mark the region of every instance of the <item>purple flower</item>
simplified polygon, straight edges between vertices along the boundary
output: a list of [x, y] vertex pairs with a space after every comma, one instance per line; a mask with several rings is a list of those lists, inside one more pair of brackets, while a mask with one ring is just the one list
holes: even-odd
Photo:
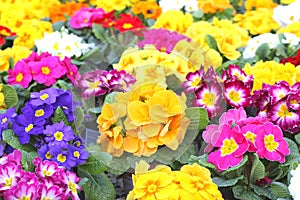
[[75, 139], [74, 139], [72, 144], [76, 147], [79, 148], [85, 148], [84, 144], [83, 146], [84, 142], [83, 139], [80, 137], [76, 136]]
[[69, 156], [74, 158], [76, 163], [75, 166], [79, 165], [83, 163], [85, 163], [88, 158], [89, 155], [87, 151], [83, 150], [85, 149], [74, 147], [76, 146], [69, 145], [69, 146], [68, 150]]
[[181, 87], [185, 88], [185, 92], [189, 93], [190, 92], [194, 92], [203, 86], [204, 81], [203, 79], [204, 71], [204, 67], [201, 67], [201, 69], [194, 72], [189, 72], [186, 76], [186, 80], [188, 80], [184, 82]]
[[63, 143], [62, 145], [76, 138], [73, 131], [71, 127], [64, 124], [64, 122], [59, 122], [61, 123], [56, 123], [52, 125], [47, 125], [46, 128], [43, 133], [46, 136], [45, 139], [46, 142], [53, 142], [59, 144]]
[[2, 139], [2, 132], [7, 129], [8, 129], [8, 125], [17, 114], [16, 113], [15, 108], [10, 108], [6, 110], [5, 113], [1, 114], [0, 115], [0, 139]]
[[67, 118], [69, 122], [73, 122], [75, 120], [74, 117], [74, 113], [73, 109], [75, 109], [75, 106], [73, 106], [73, 96], [71, 92], [67, 90], [66, 91], [62, 90], [58, 90], [58, 96], [55, 103], [54, 104], [54, 109], [55, 109], [59, 106], [61, 107], [67, 117]]
[[35, 118], [36, 119], [46, 119], [48, 120], [52, 115], [54, 111], [53, 112], [53, 107], [49, 105], [45, 104], [46, 105], [36, 106], [34, 105], [29, 102], [28, 101], [22, 109], [22, 113], [26, 114], [26, 116], [30, 116]]
[[36, 136], [43, 133], [45, 121], [42, 117], [42, 119], [35, 118], [34, 116], [26, 114], [26, 117], [25, 114], [18, 115], [13, 121], [12, 125], [15, 133], [18, 137], [21, 144], [24, 144], [29, 143], [30, 139], [30, 135], [34, 135]]
[[44, 104], [51, 105], [56, 102], [56, 98], [58, 97], [58, 93], [57, 90], [59, 89], [53, 88], [52, 87], [47, 89], [46, 89], [39, 92], [32, 92], [30, 96], [31, 97], [30, 102], [30, 104], [37, 106], [43, 105]]

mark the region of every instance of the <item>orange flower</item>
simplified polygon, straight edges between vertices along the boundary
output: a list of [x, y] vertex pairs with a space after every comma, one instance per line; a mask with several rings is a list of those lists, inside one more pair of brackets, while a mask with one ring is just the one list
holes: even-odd
[[133, 5], [132, 10], [133, 14], [137, 15], [142, 13], [145, 18], [156, 19], [157, 19], [160, 14], [162, 13], [162, 9], [157, 3], [157, 2], [142, 1], [138, 1]]
[[59, 21], [66, 21], [66, 19], [64, 15], [71, 16], [69, 17], [73, 16], [74, 13], [79, 10], [83, 7], [87, 7], [89, 6], [88, 4], [74, 1], [69, 2], [68, 0], [65, 4], [61, 4], [52, 9], [48, 9], [50, 10], [50, 18], [52, 23]]
[[222, 12], [227, 8], [232, 8], [232, 7], [229, 0], [208, 0], [204, 1], [198, 1], [198, 5], [199, 9], [202, 9], [205, 14], [209, 14], [207, 13], [213, 14], [217, 12], [217, 11]]

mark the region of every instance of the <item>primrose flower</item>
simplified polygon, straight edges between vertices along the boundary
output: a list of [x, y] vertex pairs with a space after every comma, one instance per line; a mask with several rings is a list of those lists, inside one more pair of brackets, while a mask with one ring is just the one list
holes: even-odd
[[29, 102], [28, 101], [22, 109], [21, 108], [22, 113], [26, 114], [27, 115], [32, 117], [37, 120], [38, 119], [45, 119], [45, 120], [49, 119], [50, 115], [51, 117], [53, 113], [53, 106], [45, 104], [40, 106], [35, 106]]
[[265, 122], [257, 131], [257, 138], [255, 141], [255, 145], [257, 148], [257, 153], [260, 158], [264, 158], [269, 160], [272, 161], [278, 161], [281, 163], [285, 162], [285, 156], [289, 155], [290, 151], [288, 147], [288, 143], [284, 140], [282, 131], [279, 127], [279, 126], [275, 125], [270, 122]]
[[51, 125], [47, 125], [45, 131], [44, 129], [43, 134], [46, 136], [45, 139], [46, 142], [51, 142], [59, 144], [63, 143], [62, 145], [68, 142], [73, 140], [75, 137], [74, 133], [71, 127], [64, 124], [64, 122], [59, 122], [61, 123], [56, 123]]
[[35, 184], [29, 184], [25, 182], [21, 181], [23, 182], [20, 182], [15, 186], [9, 190], [9, 191], [5, 193], [5, 199], [34, 199], [37, 195], [38, 186]]
[[227, 82], [225, 82], [224, 85], [224, 95], [226, 100], [228, 104], [234, 107], [245, 107], [249, 105], [250, 103], [250, 98], [251, 88], [244, 85], [243, 82], [239, 81], [235, 80], [237, 81]]
[[8, 129], [8, 125], [17, 114], [15, 108], [10, 108], [6, 110], [5, 112], [6, 113], [0, 114], [0, 140], [2, 137], [2, 132], [7, 129]]
[[240, 131], [239, 127], [234, 127], [231, 129], [230, 125], [226, 124], [224, 124], [222, 128], [222, 130], [214, 146], [218, 148], [218, 150], [209, 154], [208, 158], [208, 162], [213, 163], [216, 167], [218, 171], [222, 171], [226, 170], [230, 167], [236, 166], [243, 161], [243, 154], [247, 151], [249, 146], [244, 135], [240, 133]]
[[74, 13], [70, 20], [70, 25], [72, 28], [77, 29], [85, 28], [87, 27], [92, 28], [93, 23], [99, 23], [102, 19], [103, 21], [105, 12], [102, 8], [90, 8], [84, 7]]
[[58, 164], [55, 162], [54, 162], [47, 160], [42, 161], [40, 157], [36, 157], [33, 162], [33, 163], [36, 167], [35, 169], [35, 173], [41, 178], [52, 177], [55, 173], [60, 172], [61, 168], [59, 168]]
[[77, 190], [81, 190], [81, 188], [78, 184], [78, 183], [80, 180], [80, 178], [74, 173], [70, 171], [66, 171], [65, 173], [62, 173], [62, 182], [67, 186], [65, 192], [66, 195], [72, 197], [72, 200], [80, 200], [79, 196], [78, 198]]
[[126, 14], [122, 13], [121, 15], [120, 13], [120, 18], [115, 21], [114, 28], [120, 31], [121, 32], [123, 32], [134, 29], [142, 28], [146, 27], [143, 24], [142, 20], [135, 16], [129, 15], [131, 14]]
[[39, 92], [33, 92], [30, 94], [31, 100], [30, 98], [30, 102], [32, 105], [39, 106], [45, 104], [51, 105], [56, 102], [56, 97], [57, 99], [58, 95], [57, 89], [51, 87], [51, 88], [46, 89]]
[[18, 183], [21, 177], [21, 166], [20, 164], [18, 165], [15, 164], [10, 162], [10, 163], [4, 165], [0, 165], [1, 166], [0, 171], [0, 192], [4, 192], [10, 190], [10, 188], [16, 186]]
[[41, 193], [41, 197], [39, 198], [43, 199], [47, 199], [58, 200], [69, 198], [68, 197], [64, 195], [66, 194], [63, 194], [60, 187], [56, 185], [51, 185], [53, 186], [47, 187], [45, 184], [40, 186]]
[[195, 91], [203, 86], [203, 79], [204, 71], [204, 67], [201, 67], [200, 70], [196, 70], [195, 72], [189, 72], [186, 76], [186, 81], [182, 85], [183, 88], [185, 88], [185, 92], [195, 92]]
[[291, 177], [290, 181], [290, 185], [288, 187], [290, 193], [295, 200], [298, 200], [300, 197], [299, 185], [300, 171], [300, 164], [298, 164], [297, 168], [290, 171]]
[[32, 80], [32, 76], [30, 67], [23, 61], [18, 61], [15, 65], [13, 70], [11, 69], [8, 70], [8, 82], [11, 86], [12, 85], [18, 84], [25, 88], [27, 88]]

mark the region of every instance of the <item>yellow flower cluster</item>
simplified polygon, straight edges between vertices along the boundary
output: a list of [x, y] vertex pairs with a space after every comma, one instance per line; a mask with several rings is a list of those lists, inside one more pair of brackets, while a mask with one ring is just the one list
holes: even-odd
[[300, 66], [296, 66], [296, 67], [292, 64], [288, 62], [289, 63], [283, 64], [278, 63], [275, 61], [270, 61], [262, 62], [264, 61], [259, 61], [253, 66], [247, 63], [243, 69], [247, 75], [253, 75], [254, 79], [253, 91], [261, 89], [263, 83], [273, 85], [274, 83], [282, 80], [287, 82], [291, 85], [295, 84], [295, 83], [300, 81]]
[[253, 35], [261, 34], [271, 32], [272, 30], [276, 30], [279, 28], [279, 24], [273, 19], [273, 12], [271, 9], [263, 8], [258, 8], [257, 10], [249, 11], [248, 11], [243, 14], [238, 14], [234, 17], [234, 21], [240, 26], [247, 29]]
[[292, 33], [298, 36], [299, 38], [300, 36], [300, 22], [298, 21], [296, 22], [294, 22], [290, 24], [286, 27], [283, 27], [278, 30], [277, 33], [286, 33], [284, 32]]
[[222, 59], [217, 57], [210, 51], [205, 51], [200, 47], [193, 43], [187, 42], [186, 40], [182, 40], [177, 43], [173, 50], [171, 54], [157, 50], [154, 46], [150, 45], [144, 47], [144, 49], [133, 48], [129, 48], [124, 51], [120, 59], [119, 63], [113, 65], [114, 69], [123, 70], [135, 76], [138, 82], [144, 82], [154, 81], [158, 82], [163, 85], [165, 85], [165, 77], [173, 74], [177, 76], [180, 81], [184, 81], [187, 73], [192, 72], [200, 68], [201, 65], [206, 66], [204, 67], [214, 66], [218, 67], [221, 63]]
[[7, 9], [3, 9], [1, 2], [0, 20], [0, 24], [4, 26], [8, 27], [14, 32], [16, 32], [17, 37], [14, 42], [14, 45], [24, 46], [30, 49], [34, 46], [34, 40], [42, 38], [44, 32], [52, 32], [52, 24], [46, 21], [42, 21], [43, 18], [49, 17], [49, 10], [53, 8], [60, 3], [58, 0], [41, 0], [43, 1], [37, 0], [26, 1], [20, 0], [10, 2], [9, 1], [4, 3], [4, 7]]
[[190, 165], [185, 165], [178, 171], [172, 171], [170, 167], [163, 165], [159, 165], [149, 171], [150, 165], [143, 160], [136, 164], [135, 173], [132, 177], [134, 187], [132, 191], [131, 190], [126, 199], [127, 200], [190, 200], [194, 199], [199, 200], [223, 200], [222, 195], [218, 188], [216, 184], [212, 182], [211, 175], [209, 170], [196, 164]]
[[[184, 137], [189, 123], [189, 119], [185, 115], [186, 104], [185, 106], [186, 97], [177, 95], [172, 91], [160, 86], [158, 83], [146, 83], [148, 84], [136, 85], [136, 83], [129, 92], [124, 93], [120, 93], [115, 97], [116, 102], [111, 105], [106, 103], [103, 107], [102, 111], [97, 120], [100, 135], [98, 138], [97, 143], [103, 144], [102, 145], [103, 150], [110, 153], [114, 156], [121, 156], [124, 151], [134, 154], [136, 156], [149, 156], [155, 153], [159, 146], [166, 146], [175, 151], [181, 143]], [[121, 118], [125, 118], [125, 120], [121, 122]]]
[[91, 4], [95, 5], [99, 8], [102, 8], [104, 11], [109, 12], [114, 10], [119, 11], [125, 9], [127, 7], [131, 6], [132, 4], [131, 0], [99, 0], [92, 0], [91, 3]]
[[245, 1], [245, 9], [248, 11], [255, 9], [262, 8], [272, 9], [278, 5], [279, 4], [274, 3], [274, 1], [272, 0], [249, 0]]
[[201, 46], [205, 50], [210, 49], [206, 40], [206, 35], [208, 34], [214, 37], [217, 43], [218, 48], [221, 53], [227, 58], [231, 60], [238, 59], [241, 55], [237, 49], [246, 45], [248, 40], [249, 40], [249, 36], [247, 30], [233, 23], [229, 20], [221, 20], [214, 18], [212, 22], [202, 21], [197, 22], [192, 24], [187, 30], [186, 35], [191, 38]]
[[173, 31], [177, 31], [179, 33], [185, 33], [187, 29], [193, 22], [193, 18], [191, 14], [189, 13], [184, 13], [178, 10], [170, 10], [161, 14], [157, 19], [154, 25], [153, 24], [153, 28], [162, 28]]
[[204, 13], [207, 14], [209, 13], [212, 14], [216, 13], [217, 11], [221, 12], [225, 10], [224, 9], [228, 8], [232, 8], [232, 5], [231, 5], [229, 0], [206, 0], [204, 1], [202, 0], [198, 1], [198, 8], [202, 10], [203, 10]]
[[3, 92], [2, 91], [2, 84], [0, 84], [0, 110], [5, 109], [6, 108], [5, 97]]
[[22, 46], [14, 45], [13, 44], [12, 48], [7, 48], [4, 50], [0, 50], [0, 71], [6, 71], [9, 69], [10, 63], [10, 59], [13, 59], [15, 63], [20, 60], [24, 58], [27, 58], [31, 53], [31, 51], [27, 48]]

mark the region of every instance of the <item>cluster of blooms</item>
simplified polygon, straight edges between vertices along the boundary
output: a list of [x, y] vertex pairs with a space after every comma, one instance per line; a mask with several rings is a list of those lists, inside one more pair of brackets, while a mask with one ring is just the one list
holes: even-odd
[[131, 190], [127, 197], [127, 200], [136, 200], [159, 199], [173, 200], [174, 199], [200, 199], [223, 200], [222, 194], [218, 189], [217, 185], [212, 181], [211, 175], [209, 170], [196, 164], [190, 165], [183, 165], [179, 171], [172, 171], [170, 167], [163, 165], [159, 165], [149, 171], [150, 165], [143, 160], [136, 164], [135, 173], [132, 178], [134, 187], [132, 191]]
[[293, 133], [298, 133], [300, 129], [300, 123], [299, 125], [300, 117], [300, 81], [291, 86], [285, 81], [281, 81], [274, 84], [275, 85], [263, 84], [263, 85], [261, 90], [255, 90], [252, 96], [252, 101], [255, 106], [259, 111], [258, 115], [260, 116], [269, 118], [271, 122], [278, 125], [285, 131]]
[[6, 42], [5, 38], [7, 37], [11, 37], [16, 35], [17, 34], [13, 32], [12, 33], [10, 29], [4, 26], [1, 26], [0, 24], [0, 47], [6, 43]]
[[299, 163], [296, 169], [290, 171], [291, 177], [290, 181], [290, 185], [288, 187], [289, 191], [293, 198], [293, 199], [298, 200], [300, 197], [299, 185], [300, 171], [300, 165]]
[[37, 140], [36, 146], [38, 149], [38, 154], [43, 160], [46, 159], [57, 162], [61, 166], [63, 166], [69, 169], [80, 164], [85, 162], [88, 157], [88, 153], [84, 149], [82, 139], [75, 135], [71, 127], [63, 123], [65, 122], [53, 123], [51, 119], [56, 109], [60, 107], [66, 116], [69, 122], [74, 122], [73, 101], [71, 92], [53, 88], [49, 88], [38, 92], [32, 92], [30, 101], [26, 103], [24, 107], [20, 110], [23, 112], [17, 115], [14, 109], [8, 109], [6, 113], [1, 114], [1, 131], [2, 131], [8, 128], [8, 123], [11, 122], [13, 131], [18, 137], [21, 144], [25, 144], [29, 143], [31, 137], [35, 137]]
[[185, 105], [186, 97], [184, 96], [178, 96], [176, 93], [161, 86], [156, 82], [155, 82], [138, 85], [133, 85], [130, 91], [125, 93], [118, 93], [115, 98], [115, 102], [111, 104], [105, 103], [97, 120], [100, 135], [98, 138], [97, 143], [101, 143], [104, 151], [108, 152], [115, 156], [121, 156], [124, 151], [134, 154], [136, 156], [149, 156], [153, 154], [157, 151], [159, 146], [165, 146], [173, 150], [176, 150], [183, 140], [190, 120], [185, 115], [186, 103]]
[[[209, 153], [207, 161], [213, 163], [218, 171], [222, 171], [226, 170], [230, 167], [236, 166], [241, 163], [246, 152], [256, 152], [259, 157], [272, 161], [278, 161], [281, 163], [285, 162], [285, 156], [289, 155], [290, 151], [288, 145], [283, 136], [283, 133], [279, 126], [272, 124], [274, 123], [269, 122], [267, 118], [263, 118], [259, 116], [255, 117], [248, 117], [243, 107], [236, 109], [230, 109], [219, 118], [219, 125], [215, 124], [208, 125], [202, 135], [205, 142], [209, 144], [205, 147], [205, 152]], [[210, 152], [216, 148], [218, 150]]]
[[278, 34], [269, 33], [266, 33], [259, 35], [252, 38], [248, 41], [246, 46], [243, 52], [243, 58], [251, 58], [255, 57], [257, 49], [263, 44], [266, 43], [268, 44], [270, 49], [276, 49], [276, 48], [280, 43], [292, 46], [292, 47], [298, 45], [300, 41], [300, 38], [294, 34], [292, 33], [283, 33], [283, 37], [285, 37], [280, 41]]
[[77, 190], [82, 190], [78, 183], [81, 179], [74, 173], [63, 168], [58, 166], [55, 162], [49, 161], [42, 161], [38, 157], [34, 159], [33, 163], [35, 166], [35, 173], [26, 171], [23, 171], [21, 162], [22, 156], [21, 151], [16, 150], [9, 154], [0, 158], [0, 197], [3, 197], [5, 199], [65, 199], [72, 198], [72, 200], [78, 200], [80, 199], [77, 193]]
[[124, 91], [122, 92], [128, 91], [131, 84], [135, 83], [135, 78], [123, 70], [119, 71], [114, 69], [109, 71], [103, 70], [97, 70], [90, 72], [85, 73], [82, 75], [80, 77], [75, 84], [79, 91], [78, 91], [84, 99], [85, 98], [89, 98], [93, 96], [99, 96], [103, 95], [108, 94], [114, 91]]
[[57, 56], [53, 56], [46, 52], [41, 53], [40, 55], [33, 51], [28, 58], [18, 61], [15, 65], [13, 69], [8, 69], [8, 83], [11, 85], [18, 84], [25, 88], [28, 87], [32, 80], [45, 85], [50, 86], [56, 83], [57, 79], [64, 77], [66, 75], [73, 83], [78, 75], [78, 70], [77, 66], [73, 65], [70, 58], [66, 57], [62, 60]]
[[83, 8], [79, 10], [75, 12], [75, 13], [70, 20], [70, 26], [75, 29], [79, 29], [83, 28], [88, 27], [92, 28], [93, 23], [100, 24], [104, 27], [111, 27], [122, 32], [129, 30], [140, 28], [143, 28], [144, 26], [142, 22], [138, 17], [127, 14], [122, 13], [119, 18], [116, 19], [113, 12], [109, 12], [107, 13], [101, 8]]
[[70, 58], [74, 56], [78, 57], [85, 54], [86, 53], [90, 50], [95, 47], [95, 43], [85, 43], [82, 38], [78, 36], [68, 32], [68, 30], [64, 27], [62, 27], [60, 31], [56, 31], [51, 33], [45, 33], [43, 38], [39, 40], [35, 40], [35, 45], [37, 49], [37, 53], [41, 54], [43, 52], [47, 52], [54, 56], [59, 56], [62, 60], [65, 56]]

